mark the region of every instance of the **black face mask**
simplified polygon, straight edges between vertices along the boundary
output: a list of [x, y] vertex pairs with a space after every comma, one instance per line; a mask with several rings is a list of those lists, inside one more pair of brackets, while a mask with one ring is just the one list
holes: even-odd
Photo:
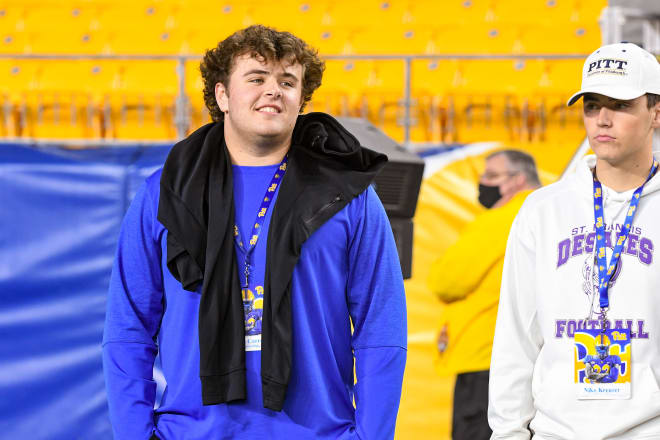
[[496, 202], [502, 198], [500, 191], [499, 186], [489, 186], [479, 183], [479, 195], [478, 200], [480, 204], [487, 208], [492, 208], [496, 203]]

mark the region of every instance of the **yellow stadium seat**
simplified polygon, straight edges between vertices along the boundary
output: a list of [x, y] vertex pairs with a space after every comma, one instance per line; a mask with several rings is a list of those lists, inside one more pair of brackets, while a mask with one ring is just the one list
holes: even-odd
[[583, 59], [568, 60], [540, 60], [541, 72], [539, 79], [530, 92], [529, 107], [530, 114], [535, 120], [534, 138], [538, 140], [547, 140], [562, 134], [574, 136], [582, 130], [581, 115], [581, 105], [566, 107], [566, 101], [580, 86], [581, 72]]
[[179, 25], [174, 16], [175, 6], [165, 2], [153, 3], [145, 3], [136, 4], [104, 5], [97, 8], [96, 16], [90, 24], [90, 28], [93, 32], [93, 37], [103, 42], [102, 52], [114, 54], [143, 54], [147, 55], [172, 54], [179, 54], [184, 46], [185, 32]]
[[199, 66], [199, 60], [188, 60], [185, 66], [185, 91], [189, 106], [190, 131], [193, 131], [199, 127], [211, 121], [210, 116], [205, 104], [203, 96], [203, 82]]
[[321, 55], [331, 55], [354, 54], [353, 43], [357, 31], [345, 28], [337, 27], [323, 27], [313, 30], [306, 40], [308, 44], [318, 50]]
[[254, 24], [260, 24], [276, 28], [277, 30], [297, 33], [307, 28], [313, 28], [321, 26], [325, 7], [324, 2], [315, 2], [295, 0], [285, 0], [276, 2], [256, 2], [249, 5], [246, 13]]
[[[368, 69], [359, 83], [354, 83], [361, 92], [358, 107], [358, 116], [366, 118], [396, 139], [403, 139], [403, 126], [405, 106], [404, 99], [404, 65], [402, 61], [396, 60], [388, 61], [367, 61], [363, 62]], [[412, 115], [414, 125], [418, 123], [418, 115]]]
[[140, 62], [124, 62], [119, 69], [120, 80], [115, 84], [111, 104], [112, 113], [107, 135], [112, 138], [136, 140], [141, 139], [174, 139], [176, 135], [176, 128], [174, 124], [174, 108], [178, 91], [178, 80], [175, 61], [144, 61]]
[[14, 101], [18, 100], [25, 91], [38, 88], [38, 73], [42, 62], [38, 60], [4, 59], [0, 59], [0, 92], [7, 96]]
[[550, 0], [529, 0], [525, 1], [507, 0], [502, 0], [492, 3], [489, 19], [503, 26], [530, 25], [543, 25], [568, 21], [568, 15], [560, 18], [554, 13], [556, 22], [549, 19], [552, 14], [548, 14], [550, 8], [554, 11], [562, 9], [556, 7], [556, 1]]
[[580, 1], [578, 0], [542, 0], [543, 18], [548, 21], [543, 25], [550, 25], [553, 23], [559, 23], [568, 21], [576, 8], [576, 6], [579, 7]]
[[315, 0], [295, 0], [289, 4], [293, 6], [292, 10], [296, 12], [291, 13], [296, 21], [292, 27], [295, 30], [304, 32], [305, 29], [312, 29], [318, 26], [322, 25], [322, 21], [326, 8], [326, 2]]
[[0, 138], [14, 138], [18, 136], [18, 132], [17, 119], [18, 121], [17, 109], [13, 107], [4, 101], [4, 97], [0, 96]]
[[602, 11], [608, 4], [607, 0], [546, 0], [543, 12], [544, 22], [548, 25], [557, 24], [570, 21], [575, 22], [595, 22], [598, 18]]
[[25, 53], [40, 54], [64, 54], [83, 55], [87, 54], [94, 55], [108, 52], [108, 46], [107, 42], [100, 33], [81, 29], [75, 29], [64, 32], [59, 32], [56, 38], [53, 37], [53, 30], [39, 29], [24, 32], [27, 40], [24, 46]]
[[25, 5], [18, 3], [11, 3], [3, 2], [0, 6], [0, 28], [3, 34], [7, 33], [8, 34], [17, 31], [23, 31], [25, 24], [25, 18], [27, 11]]
[[118, 83], [113, 84], [115, 91], [120, 94], [126, 96], [159, 97], [173, 98], [179, 93], [178, 84], [177, 65], [175, 61], [167, 60], [149, 60], [147, 61], [125, 61], [120, 64], [119, 71], [120, 79]]
[[452, 54], [506, 54], [519, 53], [521, 49], [518, 43], [520, 36], [517, 28], [504, 26], [494, 23], [477, 23], [470, 26], [446, 26], [433, 34], [437, 53]]
[[570, 23], [558, 24], [550, 26], [543, 26], [529, 27], [525, 29], [520, 42], [523, 52], [537, 54], [578, 54], [587, 55], [601, 45], [601, 34], [597, 24], [576, 23], [568, 22]]
[[[524, 27], [521, 32], [521, 36], [519, 40], [520, 49], [522, 53], [531, 54], [557, 54], [567, 50], [563, 42], [562, 38], [556, 37], [549, 38], [549, 32], [553, 29], [546, 26], [531, 26], [529, 27]], [[563, 34], [563, 30], [560, 34]]]
[[602, 42], [601, 32], [597, 23], [591, 23], [579, 22], [574, 25], [569, 27], [569, 32], [566, 43], [568, 46], [573, 48], [573, 52], [587, 55], [601, 46]]
[[408, 2], [392, 0], [361, 0], [359, 3], [343, 1], [331, 2], [327, 3], [325, 14], [323, 18], [323, 25], [332, 26], [348, 27], [354, 29], [365, 29], [374, 25], [381, 26], [399, 26], [404, 24]]
[[334, 60], [327, 60], [325, 63], [325, 69], [322, 80], [321, 86], [314, 93], [311, 101], [306, 107], [305, 111], [320, 111], [329, 113], [336, 116], [354, 116], [354, 111], [353, 106], [356, 100], [354, 83], [357, 79], [358, 72], [353, 61]]
[[216, 3], [202, 2], [186, 3], [173, 7], [171, 17], [174, 22], [174, 28], [184, 36], [183, 53], [203, 55], [207, 49], [214, 47], [222, 40], [234, 32], [255, 23], [255, 19], [250, 14], [250, 4], [245, 2], [222, 2]]
[[227, 29], [229, 28], [215, 30], [211, 31], [206, 29], [200, 28], [198, 29], [191, 29], [186, 32], [182, 46], [183, 53], [198, 55], [204, 55], [207, 50], [216, 47], [217, 44], [232, 33], [236, 29]]
[[351, 103], [351, 94], [344, 91], [338, 91], [325, 87], [320, 87], [313, 95], [311, 101], [307, 103], [304, 112], [322, 112], [330, 114], [337, 117], [345, 117], [352, 116]]
[[29, 110], [28, 133], [29, 137], [50, 138], [100, 138], [102, 134], [103, 118], [102, 97], [111, 88], [115, 73], [111, 67], [94, 61], [79, 61], [74, 63], [64, 60], [49, 60], [40, 62], [38, 69], [38, 89], [29, 92], [27, 101]]
[[38, 76], [39, 62], [32, 60], [22, 60], [0, 59], [0, 112], [2, 120], [0, 123], [0, 135], [6, 137], [18, 137], [24, 134], [27, 121], [27, 99], [26, 94], [30, 91], [38, 88]]
[[426, 122], [426, 141], [442, 142], [449, 139], [449, 114], [448, 97], [449, 91], [456, 87], [460, 81], [459, 67], [461, 62], [457, 59], [449, 60], [443, 59], [441, 60], [417, 60], [412, 63], [412, 93], [420, 109], [427, 115]]
[[201, 96], [203, 89], [203, 82], [200, 69], [200, 60], [188, 60], [185, 65], [185, 71], [184, 69], [185, 79], [185, 90], [189, 97]]
[[[357, 3], [336, 1], [338, 2], [330, 2], [326, 4], [324, 14], [322, 18], [322, 26], [329, 27], [340, 27], [354, 29], [361, 29], [365, 27], [365, 23], [364, 16], [369, 14], [368, 9], [367, 2], [363, 2]], [[357, 4], [364, 8], [360, 13], [356, 13], [356, 8]]]
[[42, 98], [50, 98], [46, 95], [39, 95], [34, 106], [28, 107], [28, 122], [24, 136], [43, 139], [91, 139], [100, 138], [100, 123], [94, 110], [85, 106], [83, 100], [73, 101], [65, 105], [58, 100], [41, 101]]
[[409, 6], [412, 1], [390, 0], [380, 0], [372, 7], [372, 11], [368, 14], [375, 24], [382, 27], [409, 27], [410, 23], [406, 22], [407, 15], [409, 11]]
[[549, 60], [544, 60], [540, 62], [541, 68], [541, 76], [534, 90], [534, 94], [559, 95], [567, 99], [577, 90], [579, 90], [580, 86], [583, 63], [583, 59], [577, 58], [575, 59]]
[[139, 140], [172, 140], [176, 139], [176, 128], [174, 124], [174, 113], [173, 102], [163, 101], [158, 105], [150, 107], [139, 101], [133, 104], [122, 102], [120, 106], [113, 106], [111, 120], [106, 137], [111, 139], [128, 140], [132, 141]]
[[217, 38], [216, 44], [221, 36], [229, 34], [254, 23], [253, 19], [248, 15], [249, 6], [246, 2], [234, 1], [212, 2], [184, 2], [177, 6], [173, 7], [171, 14], [177, 28], [187, 31], [198, 30], [209, 33], [208, 37], [212, 40]]
[[442, 59], [440, 60], [417, 60], [412, 62], [412, 88], [413, 94], [420, 96], [438, 96], [443, 97], [447, 95], [448, 91], [457, 87], [460, 82], [460, 67], [461, 61], [454, 59]]
[[68, 94], [73, 93], [84, 95], [95, 105], [101, 105], [106, 97], [120, 81], [119, 70], [121, 63], [115, 60], [84, 60], [73, 62], [66, 60], [46, 60], [39, 62], [39, 73], [38, 82], [39, 92]]
[[136, 2], [124, 4], [106, 5], [98, 8], [95, 26], [102, 30], [111, 31], [120, 31], [124, 29], [167, 29], [174, 26], [174, 20], [170, 19], [173, 9], [166, 4], [155, 4]]
[[482, 0], [448, 0], [438, 1], [428, 0], [426, 1], [413, 1], [409, 2], [404, 19], [405, 24], [427, 27], [434, 27], [442, 29], [446, 26], [469, 26], [473, 24], [486, 21], [490, 8], [490, 2]]
[[131, 29], [116, 30], [107, 35], [107, 40], [104, 46], [109, 53], [116, 54], [155, 55], [175, 55], [187, 52], [186, 35], [176, 29], [169, 30], [164, 28], [158, 28], [142, 29], [135, 28]]
[[454, 120], [453, 125], [462, 141], [475, 141], [478, 137], [484, 140], [518, 140], [527, 130], [526, 126], [527, 122], [523, 116], [523, 108], [534, 84], [541, 75], [542, 66], [536, 63], [519, 60], [468, 60], [461, 63], [457, 85], [449, 94], [448, 98], [451, 102], [448, 106], [453, 107]]
[[433, 42], [433, 31], [426, 29], [407, 28], [400, 26], [393, 28], [378, 27], [374, 27], [355, 33], [351, 42], [354, 52], [358, 54], [422, 54], [433, 53], [435, 49]]
[[18, 54], [29, 53], [31, 52], [29, 39], [26, 33], [21, 31], [12, 31], [0, 34], [0, 53], [5, 54]]
[[93, 19], [96, 14], [96, 9], [91, 6], [87, 8], [79, 7], [70, 3], [57, 6], [44, 5], [40, 7], [29, 8], [25, 14], [24, 27], [24, 31], [47, 31], [59, 36], [73, 30], [88, 30]]

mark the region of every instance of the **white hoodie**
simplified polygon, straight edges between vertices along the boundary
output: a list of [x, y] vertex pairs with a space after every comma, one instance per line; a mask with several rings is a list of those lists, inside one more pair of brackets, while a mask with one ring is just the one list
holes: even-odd
[[[494, 432], [491, 439], [529, 439], [532, 431], [535, 439], [572, 439], [607, 440], [660, 439], [660, 248], [660, 180], [660, 171], [649, 181], [644, 188], [614, 283], [609, 289], [610, 305], [608, 317], [612, 325], [632, 329], [632, 397], [627, 400], [578, 400], [574, 380], [574, 329], [583, 325], [591, 307], [598, 311], [597, 273], [593, 274], [594, 223], [592, 169], [595, 165], [595, 156], [587, 156], [575, 173], [556, 183], [537, 190], [528, 197], [512, 226], [506, 252], [490, 373], [489, 422]], [[634, 190], [618, 193], [603, 186], [606, 230], [614, 227], [611, 237], [612, 243], [624, 219]], [[608, 263], [612, 252], [608, 247], [607, 259]]]

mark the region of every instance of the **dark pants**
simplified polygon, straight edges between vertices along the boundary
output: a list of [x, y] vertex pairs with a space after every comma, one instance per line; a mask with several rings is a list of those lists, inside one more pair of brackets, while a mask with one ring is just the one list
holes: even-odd
[[488, 440], [492, 432], [488, 424], [487, 416], [488, 402], [488, 392], [489, 370], [467, 373], [462, 373], [457, 375], [454, 393], [452, 429], [452, 440]]

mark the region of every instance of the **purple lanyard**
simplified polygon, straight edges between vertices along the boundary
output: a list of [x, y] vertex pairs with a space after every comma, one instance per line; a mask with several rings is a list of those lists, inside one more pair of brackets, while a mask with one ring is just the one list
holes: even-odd
[[646, 183], [653, 177], [659, 166], [658, 162], [654, 160], [653, 165], [649, 174], [644, 183], [634, 191], [626, 217], [622, 228], [617, 237], [617, 238], [608, 267], [606, 259], [605, 232], [605, 223], [603, 210], [602, 187], [594, 173], [593, 183], [594, 197], [594, 209], [596, 240], [596, 257], [598, 265], [600, 306], [602, 311], [601, 315], [603, 320], [609, 307], [609, 299], [608, 292], [609, 282], [619, 261], [625, 243], [628, 237], [639, 202], [641, 194]]
[[234, 225], [234, 234], [235, 240], [239, 247], [245, 254], [244, 278], [243, 289], [248, 287], [250, 271], [250, 259], [253, 252], [256, 247], [257, 242], [265, 220], [266, 214], [271, 204], [274, 194], [286, 171], [288, 159], [288, 155], [286, 155], [276, 170], [267, 189], [256, 217], [252, 230], [249, 242], [249, 246], [246, 250], [237, 224]]

